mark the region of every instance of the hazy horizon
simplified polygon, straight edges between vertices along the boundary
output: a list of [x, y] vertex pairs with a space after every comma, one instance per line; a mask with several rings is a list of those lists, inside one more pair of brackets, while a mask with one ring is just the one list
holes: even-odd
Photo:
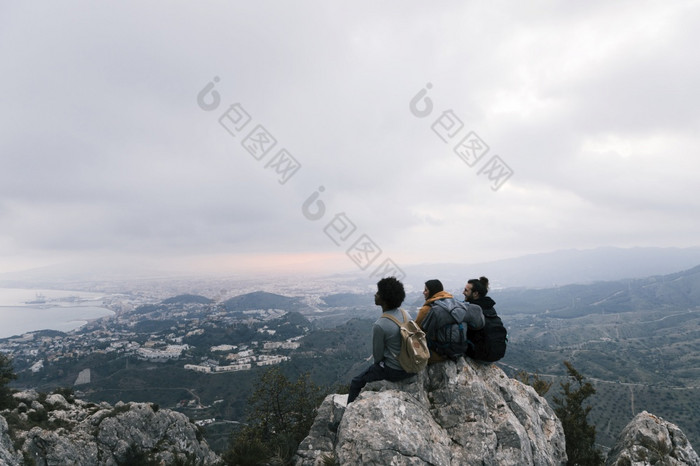
[[[520, 287], [533, 288], [545, 288], [571, 284], [589, 284], [594, 282], [644, 278], [681, 272], [700, 266], [700, 248], [620, 248], [603, 247], [585, 250], [573, 249], [532, 254], [478, 264], [434, 263], [408, 264], [402, 268], [400, 277], [409, 291], [422, 290], [423, 284], [428, 279], [441, 279], [446, 289], [461, 290], [466, 280], [484, 275], [490, 277], [492, 289]], [[329, 272], [302, 272], [296, 269], [290, 271], [282, 268], [271, 270], [261, 268], [241, 273], [222, 273], [143, 268], [128, 261], [117, 264], [97, 264], [89, 262], [58, 265], [0, 274], [0, 287], [26, 287], [34, 289], [43, 286], [63, 289], [92, 287], [93, 290], [112, 289], [118, 284], [126, 290], [131, 286], [138, 288], [149, 283], [163, 289], [208, 289], [213, 296], [218, 293], [217, 283], [247, 290], [263, 290], [270, 286], [298, 290], [305, 283], [312, 289], [328, 287], [330, 283], [341, 290], [372, 287], [379, 277], [366, 274], [353, 268], [340, 269]]]

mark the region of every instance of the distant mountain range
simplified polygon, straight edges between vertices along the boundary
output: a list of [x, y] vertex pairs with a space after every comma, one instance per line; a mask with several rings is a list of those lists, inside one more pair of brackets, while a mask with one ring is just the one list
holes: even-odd
[[[700, 265], [687, 270], [670, 274], [631, 279], [604, 281], [586, 284], [574, 284], [538, 289], [519, 287], [492, 290], [490, 294], [497, 302], [497, 310], [504, 314], [545, 314], [549, 317], [570, 318], [593, 314], [615, 313], [659, 309], [687, 309], [700, 307]], [[299, 297], [289, 297], [257, 290], [228, 299], [223, 304], [228, 311], [241, 311], [257, 309], [276, 309], [305, 312], [311, 310]], [[359, 310], [376, 310], [371, 293], [339, 293], [322, 296], [319, 308], [328, 311], [347, 313], [346, 319], [358, 316]], [[416, 293], [409, 294], [402, 307], [416, 310], [423, 302], [423, 298]], [[179, 302], [183, 299], [194, 299], [189, 294], [167, 300]], [[459, 301], [464, 298], [458, 294]], [[208, 298], [199, 297], [202, 301]]]
[[406, 274], [406, 282], [421, 289], [426, 279], [439, 278], [446, 287], [462, 286], [468, 279], [486, 276], [490, 279], [493, 288], [527, 287], [532, 288], [542, 288], [573, 284], [586, 284], [595, 282], [648, 277], [654, 275], [662, 275], [689, 269], [700, 264], [700, 247], [686, 248], [628, 248], [603, 247], [594, 249], [582, 250], [575, 249], [528, 255], [515, 258], [472, 264], [427, 264], [406, 266], [403, 269]]
[[700, 307], [700, 265], [688, 270], [671, 274], [653, 276], [644, 278], [599, 282], [585, 285], [569, 285], [544, 289], [513, 288], [496, 291], [490, 294], [497, 302], [496, 308], [503, 313], [523, 313], [540, 314], [547, 313], [549, 317], [561, 317], [565, 318], [578, 317], [590, 314], [616, 313], [642, 310], [667, 309], [687, 309]]

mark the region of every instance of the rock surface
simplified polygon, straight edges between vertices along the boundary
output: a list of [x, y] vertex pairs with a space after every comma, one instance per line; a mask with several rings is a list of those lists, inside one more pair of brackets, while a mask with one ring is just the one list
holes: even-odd
[[201, 436], [197, 427], [183, 414], [146, 403], [118, 403], [113, 407], [106, 403], [98, 405], [80, 400], [68, 400], [60, 394], [52, 394], [43, 398], [34, 392], [22, 392], [14, 394], [19, 406], [11, 411], [5, 410], [0, 417], [0, 464], [9, 465], [34, 464], [38, 466], [49, 465], [99, 465], [142, 464], [147, 461], [163, 464], [200, 464], [213, 465], [222, 464], [221, 460], [208, 446]]
[[660, 466], [691, 465], [696, 466], [700, 465], [700, 457], [693, 449], [683, 432], [675, 425], [643, 410], [623, 430], [613, 448], [608, 456], [607, 465], [622, 466], [630, 466], [655, 465]]
[[369, 383], [354, 403], [345, 407], [346, 397], [330, 394], [323, 402], [309, 435], [300, 445], [295, 460], [297, 466], [322, 465], [325, 458], [333, 458], [341, 465], [464, 465], [472, 464], [500, 465], [557, 465], [566, 463], [565, 442], [562, 426], [547, 402], [530, 387], [508, 377], [495, 365], [483, 365], [470, 360], [459, 359], [429, 366], [427, 370], [406, 381], [395, 383], [385, 381]]
[[14, 452], [13, 444], [8, 432], [8, 425], [4, 417], [0, 416], [0, 465], [15, 466], [21, 464]]

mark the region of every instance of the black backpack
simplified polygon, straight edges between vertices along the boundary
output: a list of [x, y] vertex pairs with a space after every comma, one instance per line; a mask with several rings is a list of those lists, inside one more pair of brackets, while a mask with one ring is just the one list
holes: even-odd
[[479, 330], [469, 330], [468, 335], [470, 342], [470, 346], [466, 352], [467, 356], [478, 361], [491, 362], [497, 361], [504, 357], [506, 351], [507, 341], [507, 331], [503, 324], [501, 319], [497, 314], [494, 308], [483, 309], [485, 320], [485, 325], [483, 329]]

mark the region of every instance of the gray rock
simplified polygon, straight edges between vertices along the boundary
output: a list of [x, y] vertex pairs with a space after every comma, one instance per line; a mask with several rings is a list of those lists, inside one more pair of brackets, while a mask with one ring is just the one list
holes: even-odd
[[700, 457], [693, 449], [683, 432], [675, 425], [643, 410], [622, 431], [614, 447], [608, 455], [607, 465], [616, 466], [633, 466], [651, 465], [664, 466], [691, 465], [696, 466], [700, 465]]
[[70, 404], [67, 401], [62, 395], [58, 394], [51, 394], [46, 397], [45, 403], [55, 408], [63, 409], [65, 410], [70, 408]]
[[22, 464], [20, 456], [15, 452], [12, 440], [8, 433], [8, 425], [4, 417], [0, 416], [0, 464], [10, 466], [17, 466]]
[[317, 411], [317, 415], [308, 435], [299, 446], [297, 453], [299, 460], [296, 464], [321, 465], [323, 460], [324, 455], [333, 456], [333, 450], [336, 439], [336, 433], [343, 416], [347, 402], [347, 395], [330, 394], [326, 397]]
[[55, 431], [45, 430], [35, 426], [29, 432], [24, 442], [22, 449], [26, 456], [32, 459], [37, 466], [70, 465], [83, 465], [112, 464], [110, 463], [100, 463], [98, 455], [98, 449], [93, 437], [87, 433], [81, 430], [69, 432], [64, 429], [59, 429]]
[[[28, 458], [38, 466], [59, 465], [111, 465], [124, 464], [130, 455], [141, 452], [150, 455], [151, 459], [163, 464], [185, 463], [213, 465], [221, 464], [222, 460], [211, 450], [199, 434], [198, 429], [185, 415], [166, 409], [155, 409], [148, 403], [119, 403], [113, 408], [103, 403], [98, 406], [80, 401], [68, 403], [62, 395], [49, 395], [45, 404], [50, 407], [47, 428], [34, 427], [27, 431], [15, 430], [12, 438], [8, 435], [6, 419], [0, 415], [0, 464], [18, 465], [23, 463], [22, 457]], [[18, 452], [14, 450], [13, 441], [22, 446]], [[19, 398], [29, 400], [31, 396]]]
[[202, 460], [207, 464], [216, 464], [219, 459], [204, 442], [197, 439], [197, 428], [184, 414], [166, 410], [159, 410], [155, 413], [150, 405], [145, 403], [130, 403], [130, 409], [113, 417], [107, 417], [100, 423], [97, 435], [98, 442], [105, 455], [112, 455], [117, 458], [123, 458], [130, 446], [142, 451], [159, 450], [159, 456], [167, 464], [172, 464], [176, 458], [171, 452], [179, 452], [184, 455], [192, 455]]
[[[532, 388], [508, 377], [495, 365], [484, 365], [461, 358], [458, 362], [448, 362], [432, 365], [424, 372], [406, 381], [395, 383], [384, 381], [368, 384], [355, 402], [343, 410], [338, 397], [331, 395], [325, 399], [309, 435], [300, 445], [295, 459], [297, 466], [322, 465], [324, 457], [333, 458], [340, 464], [386, 465], [391, 464], [414, 465], [464, 465], [469, 464], [502, 465], [557, 465], [566, 463], [565, 442], [561, 424], [548, 404]], [[341, 418], [336, 432], [332, 432], [333, 420]]]
[[34, 401], [37, 401], [39, 397], [39, 393], [35, 390], [27, 390], [19, 392], [13, 393], [13, 397], [19, 402], [23, 402], [29, 405]]

